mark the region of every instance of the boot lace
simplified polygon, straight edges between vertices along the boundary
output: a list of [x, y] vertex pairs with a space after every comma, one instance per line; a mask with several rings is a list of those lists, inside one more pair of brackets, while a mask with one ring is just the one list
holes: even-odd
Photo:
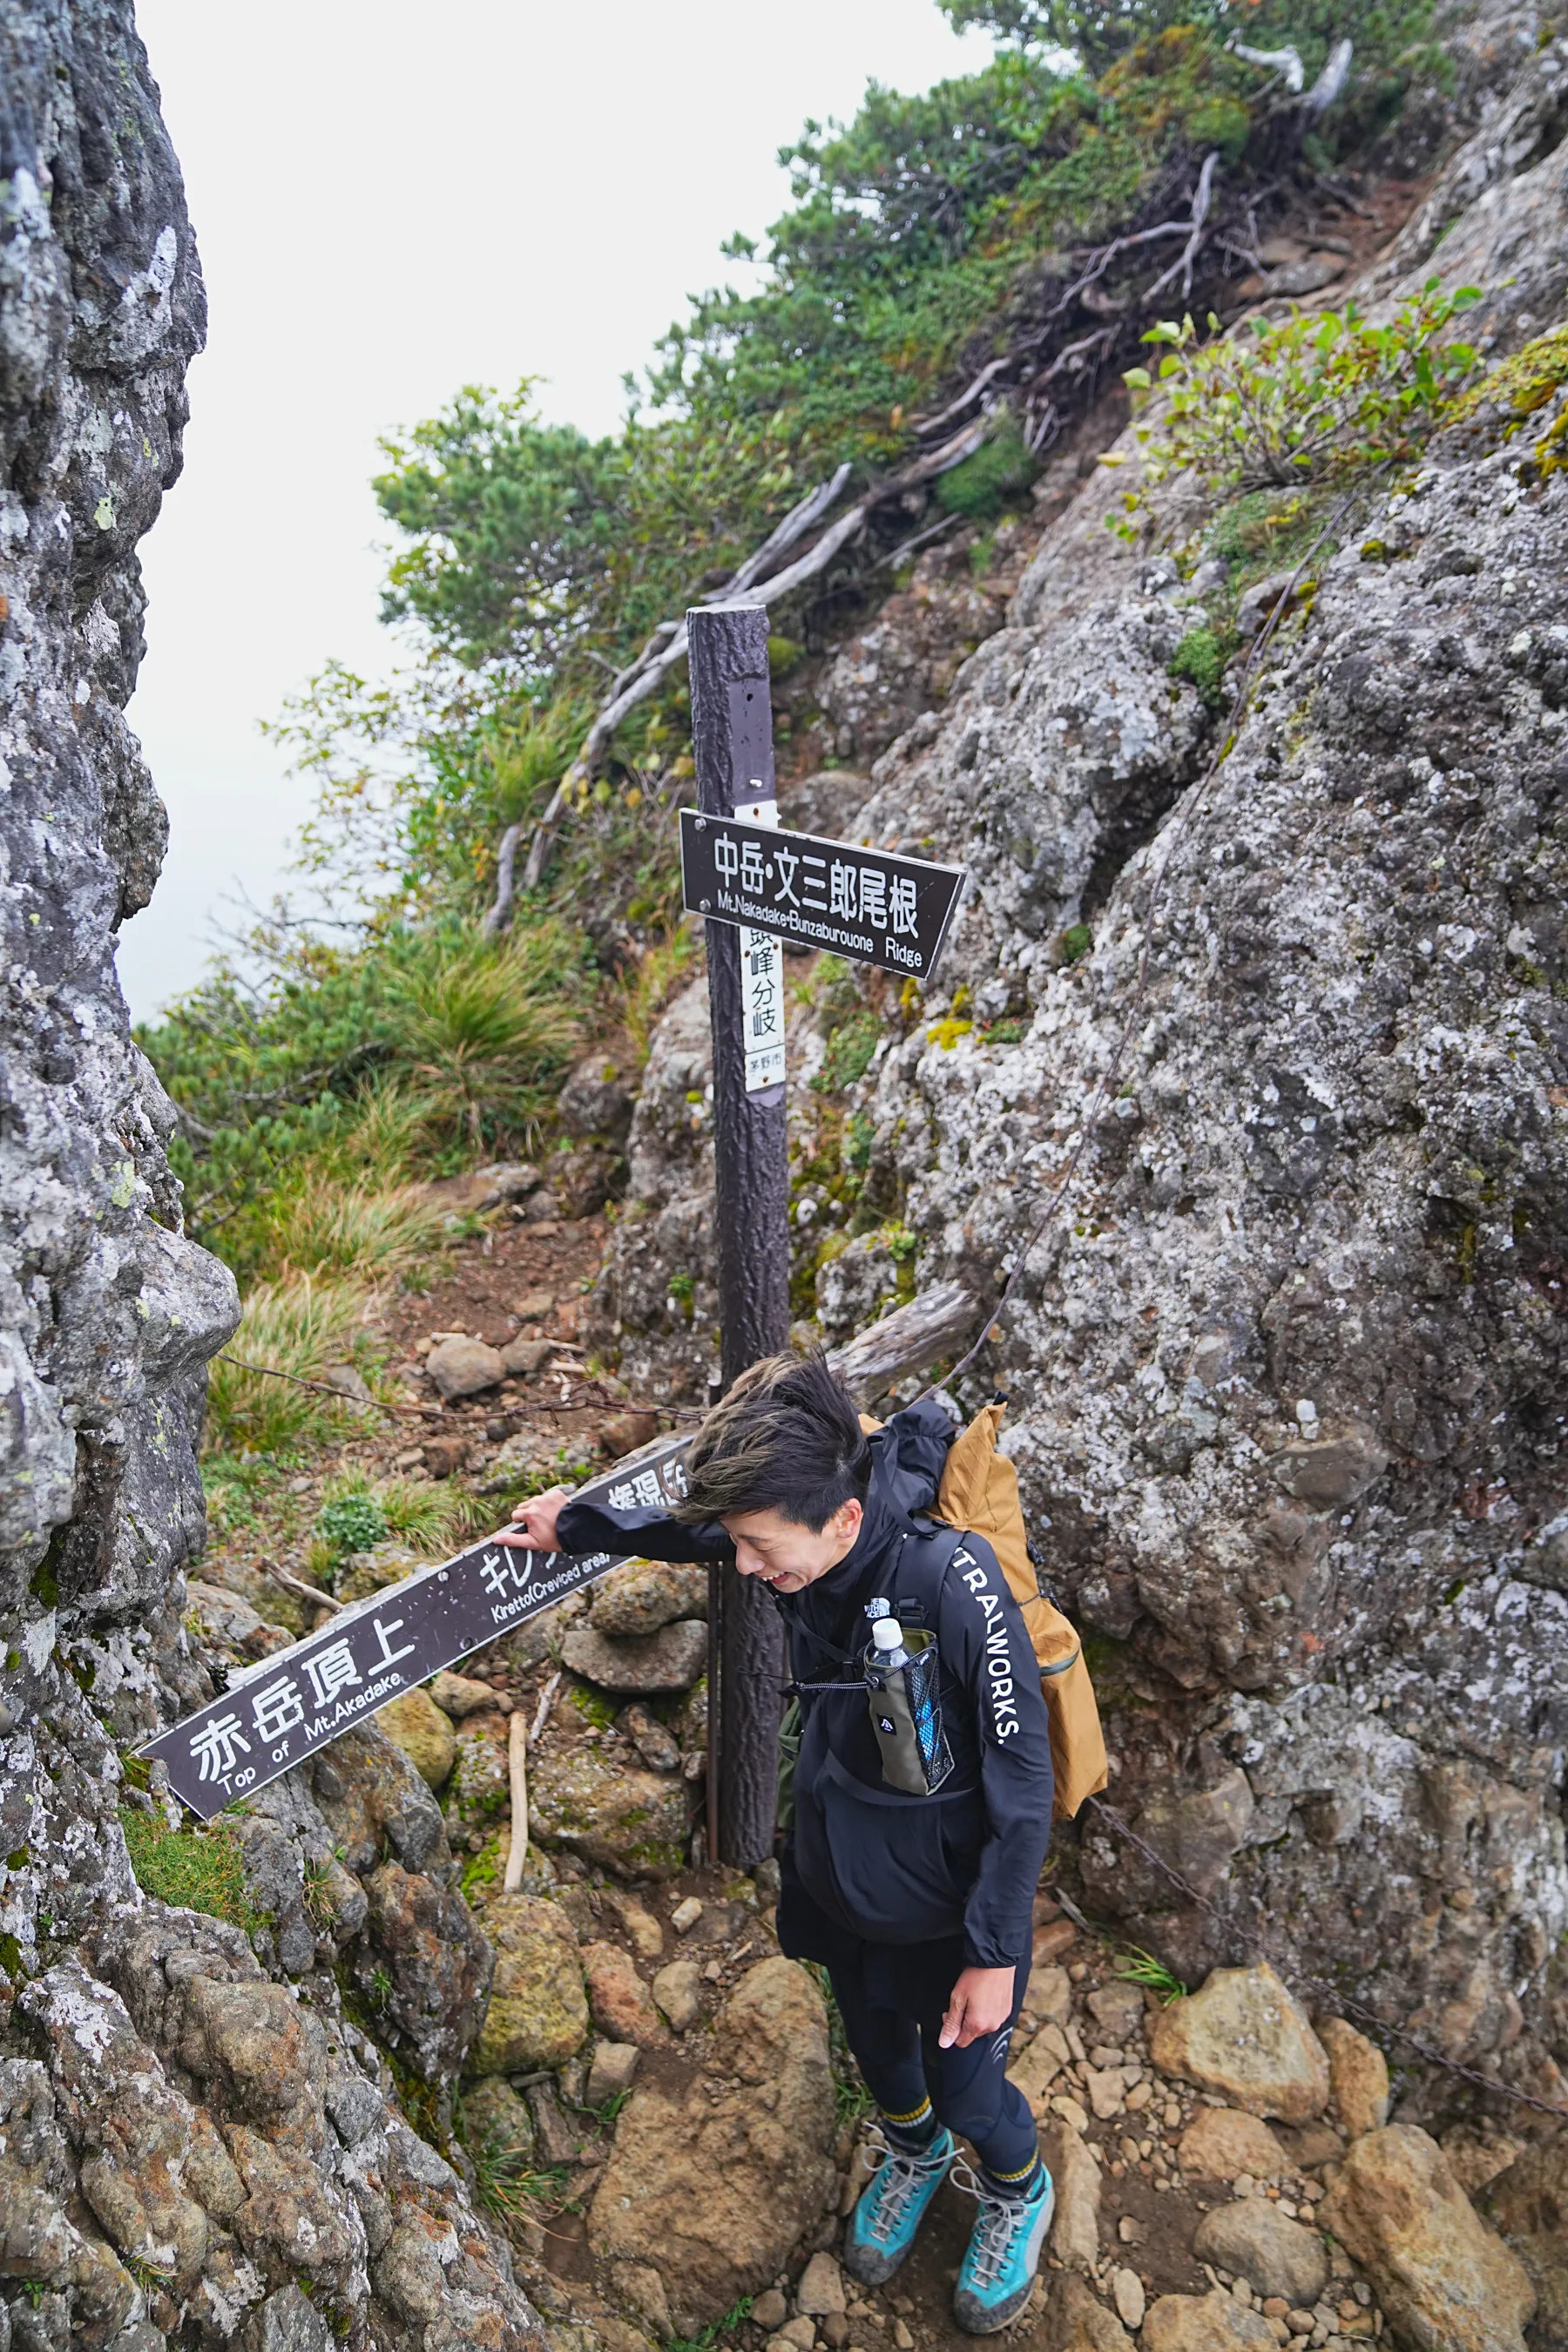
[[945, 2171], [954, 2160], [951, 2153], [920, 2156], [896, 2147], [874, 2128], [866, 2147], [872, 2167], [869, 2186], [876, 2187], [875, 2217], [869, 2234], [877, 2240], [889, 2240], [903, 2221], [919, 2191], [935, 2172]]
[[983, 2290], [998, 2284], [1005, 2268], [1013, 2234], [1027, 2211], [1030, 2200], [1025, 2198], [1005, 2199], [984, 2184], [966, 2159], [960, 2157], [954, 2163], [950, 2176], [952, 2186], [979, 2200], [980, 2211], [967, 2262], [976, 2285]]

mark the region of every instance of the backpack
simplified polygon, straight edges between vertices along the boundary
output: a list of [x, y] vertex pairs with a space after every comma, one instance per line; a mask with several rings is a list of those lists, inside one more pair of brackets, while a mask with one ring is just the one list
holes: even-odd
[[[1107, 1756], [1092, 1685], [1076, 1630], [1041, 1591], [1029, 1551], [1015, 1466], [995, 1446], [1005, 1408], [999, 1401], [984, 1407], [954, 1440], [948, 1454], [932, 1517], [950, 1527], [981, 1536], [990, 1544], [1024, 1619], [1039, 1667], [1047, 1706], [1055, 1781], [1054, 1815], [1071, 1820], [1087, 1799], [1108, 1786]], [[882, 1425], [862, 1414], [861, 1425], [869, 1435]]]

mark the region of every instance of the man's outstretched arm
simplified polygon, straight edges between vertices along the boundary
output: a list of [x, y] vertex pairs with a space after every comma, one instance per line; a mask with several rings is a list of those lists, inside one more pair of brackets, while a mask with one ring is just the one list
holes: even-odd
[[616, 1510], [596, 1504], [574, 1501], [564, 1488], [557, 1486], [513, 1507], [513, 1526], [498, 1538], [510, 1548], [579, 1556], [608, 1551], [660, 1560], [686, 1562], [732, 1561], [734, 1547], [718, 1524], [689, 1526], [657, 1510]]

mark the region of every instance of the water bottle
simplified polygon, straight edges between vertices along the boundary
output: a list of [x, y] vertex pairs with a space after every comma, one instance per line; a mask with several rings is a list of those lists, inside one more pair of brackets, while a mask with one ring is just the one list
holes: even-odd
[[878, 1663], [887, 1670], [907, 1665], [911, 1655], [905, 1645], [903, 1631], [898, 1620], [889, 1615], [877, 1617], [872, 1623], [872, 1642], [878, 1655]]
[[935, 1638], [928, 1632], [916, 1632], [911, 1641], [884, 1599], [868, 1604], [872, 1639], [865, 1662], [869, 1716], [880, 1755], [884, 1779], [889, 1786], [916, 1796], [932, 1793], [952, 1771], [952, 1756], [942, 1729], [937, 1693], [938, 1663]]

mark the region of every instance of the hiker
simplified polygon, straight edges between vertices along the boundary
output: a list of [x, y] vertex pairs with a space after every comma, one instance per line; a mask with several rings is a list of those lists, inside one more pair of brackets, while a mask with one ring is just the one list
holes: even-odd
[[[843, 2262], [858, 2281], [878, 2285], [898, 2270], [944, 2176], [980, 2201], [952, 2301], [957, 2324], [974, 2335], [999, 2331], [1022, 2311], [1037, 2269], [1055, 2198], [1028, 2104], [1006, 2074], [1007, 2050], [1030, 1970], [1032, 1906], [1052, 1827], [1053, 1772], [1046, 1706], [1028, 1633], [988, 1543], [921, 1517], [933, 1505], [955, 1430], [940, 1404], [918, 1402], [868, 1437], [850, 1398], [819, 1356], [776, 1356], [752, 1368], [707, 1417], [686, 1460], [689, 1494], [676, 1515], [575, 1504], [559, 1488], [518, 1507], [510, 1543], [580, 1555], [605, 1549], [668, 1560], [721, 1560], [769, 1585], [783, 1612], [802, 1724], [776, 1925], [784, 1952], [826, 1967], [849, 2045], [880, 2111], [881, 2162], [848, 2219]], [[916, 1720], [866, 1678], [895, 1647], [879, 1619], [919, 1654], [935, 1637], [939, 1708]], [[969, 2140], [978, 2165], [959, 2158], [955, 2133]]]

